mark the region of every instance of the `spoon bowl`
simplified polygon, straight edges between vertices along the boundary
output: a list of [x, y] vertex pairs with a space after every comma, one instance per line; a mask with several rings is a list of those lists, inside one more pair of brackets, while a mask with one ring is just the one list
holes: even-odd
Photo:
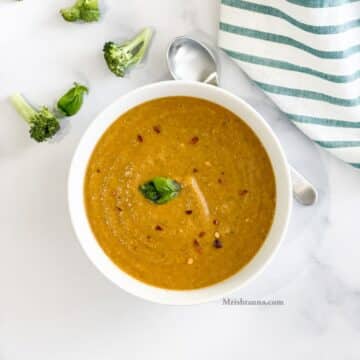
[[168, 67], [174, 79], [176, 80], [199, 81], [197, 82], [211, 83], [217, 86], [217, 78], [218, 68], [215, 56], [211, 50], [203, 43], [197, 40], [183, 36], [175, 38], [168, 48], [167, 57]]

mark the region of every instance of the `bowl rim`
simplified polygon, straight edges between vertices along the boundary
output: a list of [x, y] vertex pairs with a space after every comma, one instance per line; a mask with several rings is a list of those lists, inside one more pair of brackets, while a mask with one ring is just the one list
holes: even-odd
[[[154, 83], [137, 88], [124, 95], [119, 97], [97, 115], [91, 122], [78, 143], [71, 162], [68, 177], [68, 205], [72, 225], [81, 246], [94, 266], [107, 278], [125, 291], [143, 299], [157, 303], [176, 305], [187, 305], [208, 302], [224, 297], [237, 290], [256, 278], [265, 268], [277, 252], [288, 227], [292, 204], [292, 193], [290, 171], [283, 148], [273, 131], [260, 114], [255, 111], [249, 104], [242, 99], [221, 88], [196, 82], [170, 80]], [[89, 159], [97, 143], [105, 131], [120, 116], [130, 109], [144, 102], [168, 96], [186, 96], [202, 98], [220, 105], [235, 113], [252, 129], [263, 145], [271, 161], [276, 181], [276, 206], [273, 223], [262, 246], [250, 262], [233, 275], [222, 281], [206, 287], [190, 290], [175, 290], [159, 288], [145, 283], [129, 275], [111, 261], [98, 243], [91, 229], [86, 213], [84, 201], [84, 178]], [[159, 92], [165, 94], [157, 96]]]

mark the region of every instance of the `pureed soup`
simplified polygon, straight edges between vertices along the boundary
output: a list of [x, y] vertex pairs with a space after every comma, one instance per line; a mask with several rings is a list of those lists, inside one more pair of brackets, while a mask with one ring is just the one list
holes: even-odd
[[159, 287], [171, 289], [193, 289], [207, 286], [221, 281], [236, 273], [250, 261], [262, 246], [273, 221], [276, 190], [273, 170], [266, 152], [256, 135], [241, 119], [223, 107], [201, 99], [189, 97], [166, 97], [144, 103], [130, 110], [114, 122], [103, 135], [93, 151], [87, 169], [84, 186], [87, 215], [94, 235], [107, 256], [120, 268], [132, 276], [146, 283]]

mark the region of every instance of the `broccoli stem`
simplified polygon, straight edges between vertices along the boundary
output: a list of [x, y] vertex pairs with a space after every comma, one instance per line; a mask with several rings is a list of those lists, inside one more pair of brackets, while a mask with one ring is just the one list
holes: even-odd
[[33, 118], [36, 114], [36, 112], [27, 102], [23, 97], [21, 94], [17, 93], [13, 95], [12, 95], [10, 99], [12, 103], [17, 111], [22, 117], [22, 118], [30, 124], [31, 123]]
[[144, 54], [147, 49], [147, 46], [150, 41], [152, 36], [152, 32], [150, 28], [146, 28], [137, 35], [125, 46], [125, 50], [131, 52], [134, 56], [136, 53], [136, 58], [137, 58], [139, 62], [142, 58]]

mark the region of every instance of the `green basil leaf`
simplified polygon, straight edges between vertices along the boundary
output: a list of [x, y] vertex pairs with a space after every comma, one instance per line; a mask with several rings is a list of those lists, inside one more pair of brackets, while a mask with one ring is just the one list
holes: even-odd
[[88, 92], [88, 88], [80, 84], [74, 83], [74, 86], [59, 99], [57, 103], [57, 107], [67, 116], [71, 116], [76, 114], [80, 109], [83, 103], [83, 99], [84, 95]]
[[163, 177], [156, 177], [151, 180], [139, 186], [139, 189], [145, 198], [156, 204], [164, 204], [168, 202], [178, 196], [181, 190], [181, 184], [174, 180], [169, 178]]

